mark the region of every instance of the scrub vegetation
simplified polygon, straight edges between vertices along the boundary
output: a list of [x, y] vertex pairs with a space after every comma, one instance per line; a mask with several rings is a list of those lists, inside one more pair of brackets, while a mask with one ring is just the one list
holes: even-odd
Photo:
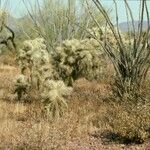
[[[27, 15], [17, 20], [16, 27], [12, 26], [9, 21], [11, 16], [5, 9], [0, 0], [0, 100], [0, 149], [24, 150], [41, 149], [49, 150], [54, 149], [58, 150], [87, 149], [91, 150], [110, 149], [149, 149], [150, 145], [149, 139], [150, 137], [150, 69], [150, 31], [149, 6], [146, 0], [141, 1], [139, 7], [139, 23], [137, 28], [135, 25], [134, 15], [127, 0], [123, 0], [127, 17], [127, 32], [121, 31], [119, 27], [118, 2], [114, 0], [114, 8], [111, 10], [103, 6], [101, 1], [97, 0], [66, 0], [43, 0], [42, 3], [38, 0], [32, 6], [29, 0], [22, 1], [27, 11]], [[144, 29], [144, 18], [147, 19], [147, 27]], [[3, 5], [7, 5], [7, 0]], [[112, 16], [112, 12], [116, 15]]]

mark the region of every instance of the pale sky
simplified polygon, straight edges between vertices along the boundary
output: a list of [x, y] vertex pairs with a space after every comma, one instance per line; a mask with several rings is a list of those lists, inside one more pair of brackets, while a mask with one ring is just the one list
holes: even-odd
[[[9, 0], [9, 3], [7, 5], [9, 11], [10, 9], [12, 16], [13, 14], [13, 16], [18, 18], [22, 16], [26, 13], [26, 9], [23, 3], [21, 1], [23, 0]], [[126, 15], [125, 11], [124, 2], [123, 0], [116, 0], [118, 5], [119, 22], [125, 22], [126, 20]], [[134, 19], [137, 20], [138, 20], [139, 11], [138, 13], [138, 11], [140, 0], [128, 0], [132, 11], [133, 11]], [[106, 7], [108, 8], [112, 8], [112, 9], [114, 8], [113, 1], [114, 0], [101, 0], [102, 4]], [[29, 0], [32, 5], [33, 5], [36, 0]], [[148, 6], [150, 12], [150, 1], [148, 0], [147, 0], [148, 2]], [[115, 11], [113, 11], [112, 14], [113, 18], [115, 15]], [[3, 2], [7, 0], [1, 0]], [[42, 3], [42, 0], [38, 0], [41, 1]]]

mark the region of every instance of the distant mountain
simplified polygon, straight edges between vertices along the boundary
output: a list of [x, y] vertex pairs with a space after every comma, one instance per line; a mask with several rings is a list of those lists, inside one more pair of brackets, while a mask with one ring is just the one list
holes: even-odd
[[[119, 29], [123, 32], [127, 32], [128, 30], [128, 23], [126, 22], [121, 23], [119, 25]], [[138, 21], [134, 21], [135, 28], [136, 32], [138, 30], [138, 26], [140, 22]], [[147, 21], [144, 21], [143, 24], [143, 30], [146, 30], [148, 27]], [[129, 22], [129, 26], [131, 31], [132, 31], [132, 22]]]
[[[20, 32], [20, 28], [19, 25], [24, 24], [22, 25], [26, 24], [27, 26], [29, 25], [31, 20], [26, 16], [25, 16], [21, 18], [17, 18], [10, 16], [9, 16], [7, 20], [7, 25], [15, 31], [13, 32]], [[127, 22], [123, 22], [119, 24], [119, 29], [123, 32], [127, 32], [128, 30], [128, 24]], [[138, 28], [139, 21], [134, 21], [135, 29], [137, 32]], [[144, 21], [143, 24], [143, 28], [144, 30], [148, 28], [147, 21]], [[129, 26], [131, 31], [132, 31], [132, 22], [129, 22]]]

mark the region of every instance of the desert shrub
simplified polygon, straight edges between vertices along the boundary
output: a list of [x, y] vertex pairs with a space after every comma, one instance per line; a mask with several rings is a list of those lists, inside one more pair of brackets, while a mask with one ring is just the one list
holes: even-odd
[[[134, 21], [133, 13], [131, 7], [130, 9], [129, 3], [125, 0], [124, 0], [124, 4], [126, 8], [126, 12], [128, 25], [128, 45], [126, 40], [125, 42], [123, 37], [119, 29], [118, 12], [118, 8], [117, 10], [118, 5], [117, 1], [114, 1], [114, 3], [116, 15], [115, 14], [116, 20], [116, 28], [112, 20], [109, 15], [100, 1], [96, 0], [92, 0], [96, 7], [103, 16], [105, 19], [107, 25], [110, 29], [112, 33], [112, 37], [116, 40], [117, 48], [111, 45], [113, 44], [108, 40], [106, 35], [107, 31], [106, 29], [104, 32], [104, 42], [101, 42], [101, 39], [99, 39], [100, 44], [103, 48], [107, 55], [110, 59], [114, 67], [116, 73], [116, 77], [114, 86], [116, 87], [116, 90], [114, 90], [114, 93], [121, 98], [125, 95], [128, 94], [135, 97], [135, 98], [139, 97], [140, 88], [146, 78], [147, 75], [150, 67], [149, 62], [150, 55], [149, 54], [149, 35], [150, 31], [149, 28], [148, 28], [144, 30], [143, 25], [143, 17], [147, 18], [147, 22], [149, 22], [149, 16], [148, 5], [146, 1], [142, 1], [142, 2], [138, 9], [140, 14], [139, 19], [139, 24], [137, 30]], [[96, 19], [93, 15], [93, 21], [97, 22], [97, 26], [99, 28], [100, 28], [100, 24], [96, 21]], [[129, 22], [131, 18], [131, 25], [129, 25]], [[117, 49], [118, 51], [115, 50]]]
[[58, 81], [54, 80], [50, 80], [48, 79], [46, 80], [45, 81], [45, 82], [43, 86], [43, 90], [41, 94], [43, 101], [44, 104], [45, 102], [45, 108], [47, 112], [47, 113], [51, 118], [55, 118], [57, 119], [62, 116], [64, 112], [67, 108], [67, 104], [65, 98], [65, 96], [70, 95], [70, 94], [72, 90], [72, 88], [66, 86], [63, 81], [57, 80]]
[[116, 103], [114, 103], [110, 106], [113, 106], [107, 112], [105, 117], [106, 121], [112, 129], [111, 132], [117, 135], [120, 142], [129, 143], [142, 143], [147, 139], [150, 137], [150, 106], [149, 108], [150, 103], [149, 102], [141, 103], [143, 102], [134, 103], [131, 101], [126, 101], [126, 100], [120, 104]]
[[16, 78], [15, 83], [15, 88], [14, 93], [17, 94], [18, 100], [20, 101], [23, 96], [24, 95], [28, 93], [30, 85], [28, 81], [27, 82], [27, 78], [23, 75], [20, 75]]
[[33, 40], [28, 40], [24, 42], [24, 44], [23, 49], [20, 50], [18, 56], [18, 62], [20, 66], [22, 75], [23, 74], [25, 74], [26, 70], [30, 70], [29, 71], [31, 82], [35, 82], [38, 88], [38, 90], [41, 83], [42, 85], [42, 81], [44, 77], [44, 72], [49, 71], [49, 76], [50, 76], [52, 69], [50, 61], [50, 56], [46, 49], [46, 46], [44, 42], [44, 39], [40, 38], [38, 38]]
[[[23, 49], [21, 49], [18, 55], [18, 62], [19, 62], [22, 74], [26, 75], [26, 77], [29, 73], [30, 77], [30, 83], [33, 87], [34, 83], [35, 83], [40, 94], [42, 99], [42, 103], [43, 103], [47, 113], [52, 118], [58, 118], [62, 115], [64, 111], [67, 106], [64, 96], [69, 94], [71, 90], [70, 89], [70, 88], [65, 85], [63, 81], [56, 81], [57, 75], [51, 63], [51, 57], [49, 53], [47, 51], [44, 39], [40, 38], [36, 38], [38, 39], [24, 41], [24, 44]], [[28, 74], [27, 75], [26, 70], [30, 70]]]
[[63, 81], [65, 81], [68, 85], [72, 85], [73, 81], [80, 77], [85, 77], [85, 78], [90, 80], [93, 79], [100, 79], [101, 74], [102, 76], [103, 68], [105, 64], [102, 58], [103, 57], [103, 53], [99, 48], [99, 43], [95, 40], [92, 38], [89, 39], [87, 38], [83, 40], [71, 39], [73, 40], [65, 40], [62, 44], [61, 46], [57, 47], [55, 52], [53, 56], [54, 60], [54, 65]]

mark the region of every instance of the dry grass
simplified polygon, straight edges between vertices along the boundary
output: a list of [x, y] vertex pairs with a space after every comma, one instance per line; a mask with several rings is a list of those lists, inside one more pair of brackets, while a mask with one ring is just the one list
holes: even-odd
[[[95, 150], [112, 149], [116, 150], [125, 149], [136, 149], [138, 146], [133, 146], [127, 147], [124, 145], [118, 145], [114, 144], [108, 145], [104, 145], [103, 142], [99, 136], [105, 130], [110, 129], [110, 125], [109, 127], [104, 120], [107, 113], [112, 107], [109, 103], [109, 97], [111, 93], [111, 88], [107, 82], [102, 83], [93, 82], [89, 82], [85, 79], [81, 79], [75, 82], [74, 86], [74, 90], [72, 94], [68, 99], [68, 103], [69, 107], [68, 111], [63, 118], [56, 122], [52, 122], [47, 118], [45, 116], [43, 110], [43, 106], [41, 105], [38, 93], [35, 89], [32, 89], [29, 96], [26, 99], [26, 103], [20, 102], [15, 101], [15, 98], [12, 94], [13, 85], [13, 81], [14, 77], [18, 75], [19, 71], [16, 67], [8, 65], [1, 65], [0, 68], [0, 133], [0, 149], [21, 150], [79, 150]], [[149, 148], [149, 144], [146, 143], [141, 149], [145, 150]]]
[[[70, 97], [68, 101], [69, 109], [65, 116], [57, 122], [50, 122], [44, 115], [42, 110], [42, 106], [36, 95], [38, 95], [36, 90], [31, 90], [31, 97], [27, 98], [34, 98], [31, 103], [23, 103], [15, 102], [15, 97], [11, 94], [13, 87], [13, 78], [19, 74], [19, 70], [15, 67], [5, 65], [1, 65], [0, 68], [1, 72], [0, 73], [0, 83], [2, 83], [0, 86], [1, 91], [0, 100], [1, 100], [0, 105], [0, 127], [1, 125], [0, 134], [0, 148], [5, 149], [63, 149], [63, 146], [67, 144], [66, 142], [74, 139], [78, 139], [86, 137], [87, 135], [95, 129], [92, 124], [88, 123], [93, 116], [96, 111], [92, 108], [94, 104], [94, 100], [96, 97], [90, 100], [90, 98], [93, 94], [93, 92], [99, 93], [98, 100], [101, 92], [102, 93], [106, 91], [105, 86], [100, 87], [98, 86], [93, 90], [94, 83], [90, 84], [90, 82], [87, 83], [88, 87], [85, 89], [87, 80], [81, 80], [76, 83], [73, 94]], [[85, 101], [86, 97], [89, 99]], [[84, 96], [82, 96], [82, 90]]]
[[2, 64], [12, 66], [16, 66], [17, 62], [16, 61], [16, 54], [12, 52], [6, 50], [5, 54], [4, 55], [0, 55], [0, 64]]
[[[87, 137], [90, 132], [93, 132], [95, 129], [90, 122], [91, 117], [92, 118], [96, 111], [92, 108], [94, 104], [94, 99], [90, 100], [92, 101], [86, 104], [85, 98], [89, 95], [86, 95], [91, 91], [92, 96], [92, 86], [89, 82], [89, 90], [85, 89], [85, 81], [83, 81], [83, 84], [79, 86], [75, 85], [75, 90], [73, 94], [68, 101], [69, 106], [69, 110], [63, 118], [57, 122], [52, 123], [45, 117], [42, 111], [42, 107], [39, 102], [34, 102], [30, 104], [19, 103], [15, 102], [3, 101], [7, 99], [1, 100], [0, 110], [0, 123], [1, 127], [0, 132], [0, 147], [5, 148], [10, 148], [17, 149], [21, 148], [28, 149], [61, 149], [65, 145], [67, 141], [71, 141], [74, 139], [78, 139], [82, 138]], [[81, 87], [85, 93], [85, 97], [83, 97], [79, 100], [81, 93], [79, 93]], [[78, 96], [76, 92], [79, 94]], [[81, 79], [80, 83], [82, 82]]]

